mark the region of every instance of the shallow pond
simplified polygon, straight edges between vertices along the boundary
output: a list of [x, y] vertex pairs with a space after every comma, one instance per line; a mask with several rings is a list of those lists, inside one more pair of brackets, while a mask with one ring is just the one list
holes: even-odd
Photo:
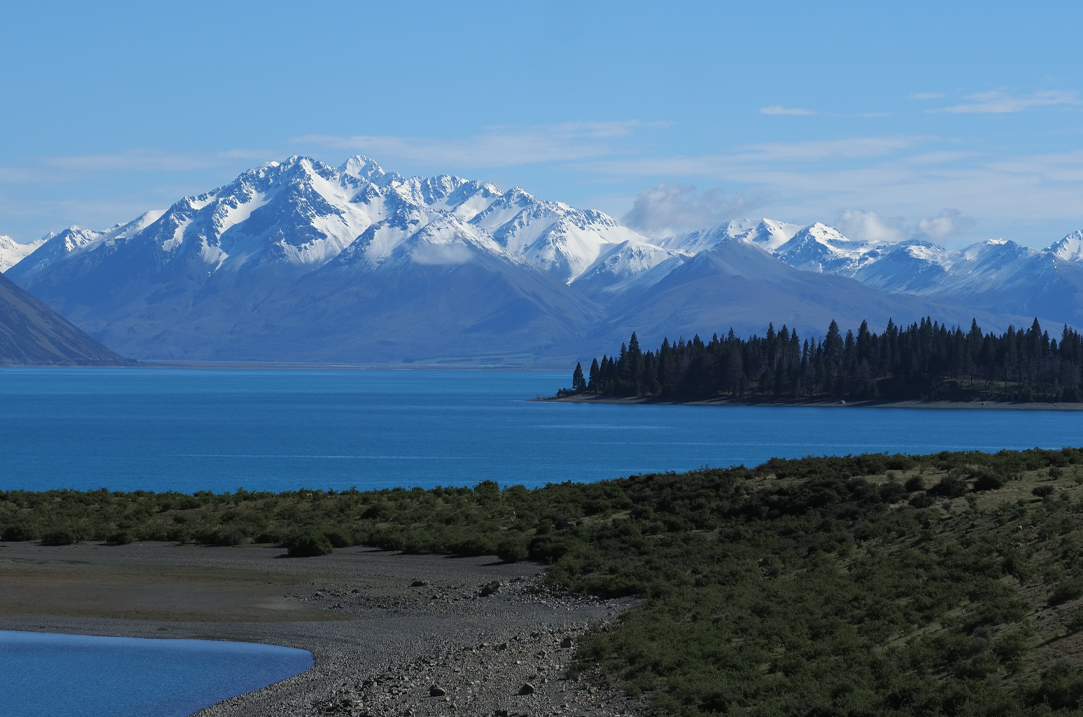
[[229, 697], [255, 690], [303, 672], [312, 666], [312, 656], [308, 651], [268, 645], [217, 641], [122, 638], [11, 631], [0, 631], [0, 714], [23, 717], [183, 717]]

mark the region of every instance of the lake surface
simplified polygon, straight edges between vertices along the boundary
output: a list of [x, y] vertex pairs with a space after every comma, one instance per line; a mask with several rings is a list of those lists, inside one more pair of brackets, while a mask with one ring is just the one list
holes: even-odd
[[769, 458], [879, 451], [923, 453], [945, 450], [1083, 446], [1083, 412], [1048, 411], [603, 405], [531, 402], [570, 383], [570, 372], [130, 369], [0, 369], [0, 489], [76, 488], [81, 489], [210, 491], [372, 488], [475, 484], [483, 480], [537, 486], [550, 482], [598, 480], [647, 471], [684, 470], [702, 466], [755, 465]]
[[183, 717], [221, 700], [269, 685], [310, 669], [314, 660], [308, 651], [260, 644], [191, 640], [167, 640], [103, 637], [8, 631], [0, 631], [0, 714], [23, 717]]

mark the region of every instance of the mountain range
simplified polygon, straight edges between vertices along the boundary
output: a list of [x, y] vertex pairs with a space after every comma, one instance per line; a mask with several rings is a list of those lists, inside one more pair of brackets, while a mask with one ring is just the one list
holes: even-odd
[[716, 227], [663, 238], [648, 238], [602, 213], [535, 198], [518, 187], [505, 191], [488, 183], [448, 176], [409, 178], [385, 171], [367, 157], [353, 157], [337, 168], [303, 156], [245, 171], [232, 183], [100, 232], [72, 227], [48, 237], [6, 272], [8, 277], [117, 352], [139, 359], [462, 364], [555, 364], [605, 351], [634, 331], [651, 344], [679, 336], [763, 332], [768, 322], [784, 323], [804, 334], [823, 332], [832, 318], [852, 328], [865, 319], [876, 328], [926, 317], [968, 326], [973, 317], [990, 330], [1028, 324], [1036, 317], [1055, 330], [1062, 323], [1083, 326], [1083, 236], [1078, 231], [1041, 252], [1007, 241], [984, 242], [955, 252], [918, 239], [895, 244], [856, 241], [819, 222], [805, 227], [769, 220], [736, 220]]

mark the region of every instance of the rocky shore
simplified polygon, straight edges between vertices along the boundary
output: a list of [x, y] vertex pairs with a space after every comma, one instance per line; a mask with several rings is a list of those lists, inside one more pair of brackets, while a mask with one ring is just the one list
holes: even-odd
[[1016, 402], [994, 401], [920, 401], [916, 400], [894, 401], [860, 401], [809, 399], [790, 401], [756, 400], [738, 400], [726, 398], [687, 401], [647, 396], [618, 397], [587, 393], [540, 397], [532, 400], [543, 402], [587, 403], [629, 405], [643, 404], [662, 405], [729, 406], [852, 408], [859, 407], [878, 408], [993, 410], [1035, 410], [1078, 411], [1083, 410], [1083, 402]]
[[588, 629], [606, 629], [633, 601], [604, 601], [568, 595], [545, 584], [538, 564], [501, 564], [494, 559], [402, 555], [356, 547], [319, 558], [285, 559], [283, 550], [270, 547], [210, 548], [148, 543], [114, 547], [87, 545], [52, 547], [16, 543], [0, 546], [0, 628], [112, 635], [240, 640], [299, 647], [311, 651], [316, 664], [306, 673], [204, 709], [198, 716], [391, 715], [607, 715], [643, 713], [643, 707], [616, 691], [598, 686], [572, 668], [577, 641]]

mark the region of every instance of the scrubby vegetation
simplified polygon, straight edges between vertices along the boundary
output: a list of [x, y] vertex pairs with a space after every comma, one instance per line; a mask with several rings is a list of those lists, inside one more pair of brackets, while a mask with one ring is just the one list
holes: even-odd
[[974, 321], [968, 332], [926, 319], [902, 329], [890, 321], [882, 334], [872, 333], [864, 321], [855, 336], [850, 330], [843, 336], [833, 320], [823, 340], [800, 340], [796, 331], [769, 326], [765, 335], [741, 339], [731, 329], [725, 338], [665, 341], [657, 351], [642, 351], [635, 333], [617, 355], [594, 360], [586, 377], [580, 364], [576, 366], [570, 387], [557, 395], [590, 394], [618, 397], [655, 397], [682, 401], [724, 398], [741, 401], [789, 401], [807, 399], [920, 400], [1083, 401], [1083, 336], [1065, 325], [1059, 341], [1040, 328], [1037, 318], [1026, 331], [1010, 327], [1002, 334], [984, 333]]
[[592, 484], [558, 484], [534, 490], [485, 482], [475, 487], [375, 491], [200, 494], [49, 491], [0, 493], [0, 535], [6, 540], [122, 542], [153, 539], [233, 546], [252, 541], [285, 544], [293, 555], [312, 555], [355, 543], [409, 551], [443, 551], [545, 561], [550, 579], [572, 590], [606, 596], [639, 595], [645, 599], [613, 628], [593, 633], [580, 647], [580, 668], [648, 698], [658, 714], [849, 715], [1077, 714], [1083, 707], [1083, 450], [1035, 451], [852, 456], [770, 461], [755, 468], [705, 469], [685, 474], [642, 475]]

